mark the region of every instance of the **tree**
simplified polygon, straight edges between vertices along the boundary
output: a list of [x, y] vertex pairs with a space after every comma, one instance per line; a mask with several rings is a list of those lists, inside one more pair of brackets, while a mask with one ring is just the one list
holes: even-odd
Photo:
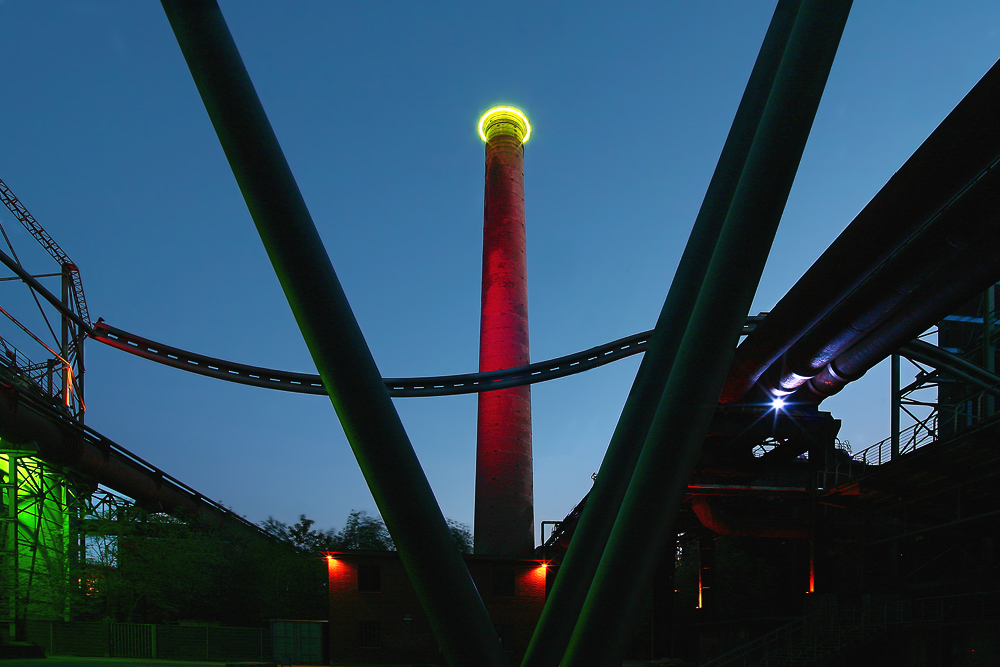
[[303, 552], [310, 552], [336, 550], [338, 537], [333, 530], [326, 531], [312, 530], [315, 521], [301, 514], [297, 523], [291, 527], [271, 517], [263, 522], [262, 528], [271, 535]]
[[369, 517], [366, 512], [353, 510], [349, 515], [344, 527], [333, 539], [335, 546], [335, 550], [358, 550], [395, 551], [395, 546], [381, 518]]
[[473, 535], [468, 525], [456, 521], [452, 519], [447, 519], [448, 526], [453, 538], [458, 546], [461, 553], [470, 555], [473, 551]]
[[242, 526], [229, 523], [201, 523], [160, 514], [149, 514], [133, 506], [115, 520], [93, 525], [104, 532], [89, 541], [103, 548], [92, 550], [74, 578], [81, 582], [73, 608], [76, 620], [105, 620], [147, 623], [175, 623], [181, 620], [253, 627], [271, 618], [322, 618], [327, 607], [325, 560], [314, 551], [295, 548], [290, 540], [316, 539], [319, 533], [311, 529], [312, 521], [302, 521], [293, 528], [273, 523], [271, 530], [285, 529], [284, 537], [272, 540]]
[[[322, 531], [313, 529], [314, 521], [303, 514], [295, 525], [290, 526], [271, 517], [261, 524], [265, 531], [303, 552], [356, 550], [361, 551], [394, 551], [395, 546], [381, 518], [369, 516], [366, 511], [352, 510], [349, 514], [342, 531]], [[461, 553], [473, 553], [473, 536], [469, 526], [451, 519], [447, 519], [448, 528]]]

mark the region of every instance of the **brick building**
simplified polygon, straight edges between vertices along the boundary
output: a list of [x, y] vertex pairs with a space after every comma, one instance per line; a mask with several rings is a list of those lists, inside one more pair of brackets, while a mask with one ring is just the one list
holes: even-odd
[[[396, 552], [354, 552], [327, 553], [330, 600], [330, 654], [333, 664], [420, 663], [443, 663], [443, 659], [423, 611]], [[551, 572], [544, 561], [467, 555], [465, 561], [512, 664], [518, 664], [524, 654], [545, 600], [546, 584]]]

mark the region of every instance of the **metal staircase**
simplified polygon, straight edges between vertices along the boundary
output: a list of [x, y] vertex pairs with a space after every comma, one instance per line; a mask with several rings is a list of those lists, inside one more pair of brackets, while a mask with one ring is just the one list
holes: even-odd
[[0, 200], [25, 228], [63, 269], [68, 274], [75, 310], [87, 324], [91, 324], [79, 270], [70, 258], [44, 229], [4, 182], [0, 179]]
[[820, 608], [794, 621], [710, 661], [702, 663], [700, 667], [804, 667], [824, 664], [825, 660], [877, 640], [891, 628], [902, 626], [932, 627], [942, 623], [968, 623], [1000, 618], [1000, 591], [991, 590], [978, 592], [919, 598], [876, 599], [867, 598], [861, 606]]
[[850, 648], [858, 646], [884, 632], [886, 627], [886, 615], [870, 608], [822, 608], [814, 611], [804, 617], [779, 628], [709, 662], [702, 663], [702, 667], [802, 667], [819, 664], [824, 659], [833, 657]]

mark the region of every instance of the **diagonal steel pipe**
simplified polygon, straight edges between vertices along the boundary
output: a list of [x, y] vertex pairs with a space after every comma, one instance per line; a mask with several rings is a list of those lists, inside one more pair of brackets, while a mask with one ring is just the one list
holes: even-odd
[[803, 0], [756, 135], [690, 319], [629, 486], [561, 665], [567, 667], [620, 665], [626, 642], [674, 527], [674, 520], [709, 426], [732, 358], [743, 318], [751, 304], [782, 213], [849, 13], [851, 0]]
[[792, 30], [802, 0], [782, 0], [777, 5], [716, 168], [640, 366], [570, 546], [562, 562], [522, 663], [522, 667], [555, 667], [563, 656], [603, 552], [598, 546], [606, 543], [623, 499], [669, 374], [739, 181]]
[[449, 663], [454, 666], [483, 665], [502, 667], [509, 664], [488, 615], [455, 544], [391, 400], [219, 8], [215, 0], [161, 0], [166, 13], [286, 297], [364, 475], [432, 627]]

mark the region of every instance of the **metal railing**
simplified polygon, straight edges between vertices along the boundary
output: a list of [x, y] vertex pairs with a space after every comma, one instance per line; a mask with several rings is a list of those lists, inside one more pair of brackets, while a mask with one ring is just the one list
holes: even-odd
[[26, 635], [28, 640], [43, 646], [47, 655], [75, 656], [222, 662], [265, 661], [272, 659], [270, 634], [266, 629], [216, 626], [192, 626], [97, 622], [28, 620], [26, 624]]
[[60, 405], [75, 412], [79, 388], [75, 374], [69, 369], [72, 384], [68, 406], [63, 391], [64, 376], [67, 372], [67, 366], [58, 359], [50, 358], [43, 362], [34, 362], [7, 340], [0, 336], [0, 374], [9, 375], [11, 380], [34, 392], [45, 397], [54, 405]]
[[[953, 405], [931, 405], [933, 411], [899, 432], [899, 455], [904, 455], [936, 442], [949, 440], [998, 417], [996, 410], [997, 398], [990, 388], [964, 399]], [[832, 468], [820, 471], [819, 488], [830, 488], [862, 473], [871, 467], [889, 463], [892, 459], [894, 437], [890, 436], [852, 455], [850, 460], [837, 462]]]
[[883, 631], [887, 623], [884, 613], [870, 608], [835, 608], [817, 609], [802, 618], [792, 622], [712, 660], [702, 663], [702, 667], [779, 667], [800, 656], [820, 657], [832, 655], [877, 633]]

